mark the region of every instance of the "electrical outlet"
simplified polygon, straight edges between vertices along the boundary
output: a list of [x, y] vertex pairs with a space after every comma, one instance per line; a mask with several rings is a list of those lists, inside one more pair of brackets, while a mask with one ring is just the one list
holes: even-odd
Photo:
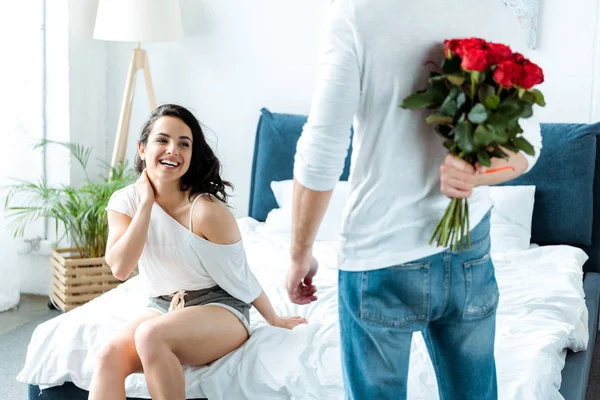
[[52, 251], [52, 245], [51, 241], [42, 239], [40, 236], [35, 238], [30, 238], [22, 239], [18, 240], [17, 247], [17, 254], [23, 254], [39, 256], [50, 256]]

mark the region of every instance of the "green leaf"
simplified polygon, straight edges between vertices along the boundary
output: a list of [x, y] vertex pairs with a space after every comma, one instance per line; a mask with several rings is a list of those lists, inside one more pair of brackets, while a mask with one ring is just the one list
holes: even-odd
[[481, 71], [471, 71], [470, 73], [473, 81], [473, 78], [477, 84], [481, 84], [485, 81], [486, 77], [486, 76], [485, 72]]
[[490, 167], [491, 165], [491, 160], [486, 150], [484, 149], [482, 149], [477, 152], [477, 158], [479, 162], [483, 165], [487, 167]]
[[468, 115], [468, 117], [469, 121], [475, 124], [480, 124], [484, 123], [488, 119], [489, 115], [487, 110], [483, 104], [479, 103], [478, 102], [471, 110]]
[[[502, 145], [509, 141], [509, 136], [506, 128], [507, 124], [502, 121], [498, 121], [496, 115], [492, 115], [486, 124], [492, 133], [492, 143], [496, 143]], [[496, 117], [496, 120], [493, 118]]]
[[455, 100], [449, 95], [444, 102], [440, 108], [440, 113], [446, 116], [454, 117], [458, 110], [458, 108], [457, 101]]
[[537, 89], [533, 89], [529, 91], [535, 96], [536, 102], [538, 105], [543, 107], [546, 105], [544, 96], [542, 93], [542, 92]]
[[478, 97], [480, 101], [480, 102], [484, 102], [485, 99], [491, 96], [492, 96], [496, 95], [496, 91], [494, 87], [491, 85], [487, 84], [483, 83], [485, 84], [480, 85], [478, 89]]
[[523, 130], [518, 122], [519, 121], [514, 121], [510, 123], [509, 124], [507, 130], [508, 136], [512, 138], [516, 138], [518, 134], [522, 133], [524, 131]]
[[519, 150], [515, 145], [510, 142], [507, 142], [503, 144], [503, 147], [512, 152], [517, 153]]
[[453, 121], [453, 117], [448, 116], [444, 116], [436, 114], [432, 114], [426, 118], [426, 123], [431, 124], [451, 124]]
[[530, 118], [533, 114], [533, 109], [532, 104], [524, 103], [522, 105], [523, 109], [521, 114], [521, 118]]
[[437, 82], [438, 81], [442, 81], [446, 79], [448, 75], [443, 75], [436, 72], [432, 72], [429, 79], [428, 80], [429, 83]]
[[442, 62], [441, 67], [442, 71], [446, 74], [455, 74], [462, 73], [461, 64], [461, 59], [456, 56], [451, 57], [453, 58], [447, 59], [447, 58]]
[[422, 109], [426, 108], [434, 104], [433, 95], [429, 92], [417, 92], [405, 98], [401, 106], [402, 108], [411, 110]]
[[456, 134], [455, 138], [455, 142], [463, 153], [472, 153], [475, 146], [473, 140], [473, 125], [467, 121], [458, 124], [455, 129]]
[[80, 165], [85, 174], [87, 179], [87, 166], [92, 149], [79, 144], [43, 139], [32, 148], [36, 149], [52, 144], [58, 145], [63, 147], [69, 150], [71, 154]]
[[534, 94], [530, 92], [526, 91], [521, 95], [520, 93], [519, 97], [521, 100], [529, 104], [530, 105], [532, 105], [536, 103], [536, 99]]
[[535, 156], [535, 150], [533, 146], [523, 137], [517, 137], [512, 140], [512, 142], [516, 148], [523, 151], [527, 154], [531, 156]]
[[490, 152], [489, 153], [491, 157], [501, 158], [508, 159], [509, 157], [501, 148], [496, 145], [492, 148], [494, 149]]
[[503, 124], [505, 129], [511, 121], [520, 119], [524, 112], [524, 105], [528, 103], [526, 103], [516, 99], [508, 99], [501, 102], [493, 116], [493, 120], [495, 125]]
[[501, 100], [499, 96], [495, 95], [494, 95], [486, 97], [483, 101], [483, 105], [484, 103], [485, 107], [491, 110], [495, 110], [497, 109], [499, 105]]
[[449, 90], [448, 97], [449, 97], [455, 100], [461, 93], [464, 93], [462, 89], [458, 87], [452, 86]]
[[475, 130], [473, 135], [473, 139], [474, 143], [477, 148], [485, 148], [494, 142], [494, 132], [484, 124], [479, 124]]
[[451, 83], [456, 86], [462, 86], [466, 80], [464, 76], [460, 75], [448, 75], [447, 78], [447, 80]]
[[457, 107], [460, 109], [466, 102], [467, 98], [465, 93], [463, 92], [462, 92], [456, 97]]
[[439, 82], [434, 82], [428, 90], [432, 97], [433, 101], [432, 106], [438, 107], [442, 105], [449, 93], [449, 90], [446, 85], [445, 81], [437, 81]]

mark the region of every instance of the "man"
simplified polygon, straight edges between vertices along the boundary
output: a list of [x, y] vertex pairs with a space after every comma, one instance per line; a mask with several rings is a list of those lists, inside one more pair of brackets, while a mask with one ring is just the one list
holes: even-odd
[[[398, 108], [404, 97], [425, 86], [428, 73], [425, 61], [442, 61], [444, 40], [476, 36], [521, 50], [524, 40], [516, 19], [500, 0], [416, 1], [388, 0], [336, 0], [332, 7], [322, 51], [318, 81], [308, 121], [297, 146], [294, 171], [293, 230], [287, 288], [291, 301], [303, 305], [317, 299], [313, 278], [317, 272], [317, 262], [312, 256], [312, 246], [333, 189], [342, 171], [349, 143], [349, 126], [354, 123], [353, 152], [350, 177], [350, 192], [345, 211], [339, 254], [339, 310], [344, 381], [347, 399], [406, 399], [410, 348], [413, 331], [422, 331], [436, 372], [441, 399], [496, 399], [497, 391], [494, 351], [495, 322], [498, 290], [490, 257], [489, 220], [491, 205], [487, 186], [510, 180], [531, 169], [537, 158], [509, 152], [510, 159], [492, 159], [492, 168], [510, 165], [515, 169], [488, 174], [453, 156], [448, 156], [442, 140], [424, 121], [426, 114]], [[460, 252], [430, 245], [429, 238], [449, 202], [449, 197], [469, 199], [472, 248]], [[538, 156], [541, 145], [539, 125], [528, 120], [521, 120], [525, 136], [535, 147]]]

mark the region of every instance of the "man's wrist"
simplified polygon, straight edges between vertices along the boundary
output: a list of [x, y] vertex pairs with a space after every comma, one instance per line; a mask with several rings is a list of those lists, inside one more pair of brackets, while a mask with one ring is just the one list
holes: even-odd
[[291, 260], [294, 262], [301, 262], [305, 260], [312, 255], [312, 245], [302, 245], [292, 244], [290, 251]]

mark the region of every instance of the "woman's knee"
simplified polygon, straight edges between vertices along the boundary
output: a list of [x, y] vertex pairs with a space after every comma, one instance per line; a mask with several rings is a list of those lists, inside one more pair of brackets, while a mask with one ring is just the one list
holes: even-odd
[[135, 345], [139, 356], [142, 361], [149, 361], [158, 356], [165, 347], [166, 343], [160, 326], [153, 321], [146, 321], [139, 325], [135, 332]]
[[126, 369], [128, 364], [127, 355], [128, 353], [126, 344], [121, 339], [113, 339], [103, 346], [97, 354], [96, 357], [96, 366], [99, 370], [116, 371]]

